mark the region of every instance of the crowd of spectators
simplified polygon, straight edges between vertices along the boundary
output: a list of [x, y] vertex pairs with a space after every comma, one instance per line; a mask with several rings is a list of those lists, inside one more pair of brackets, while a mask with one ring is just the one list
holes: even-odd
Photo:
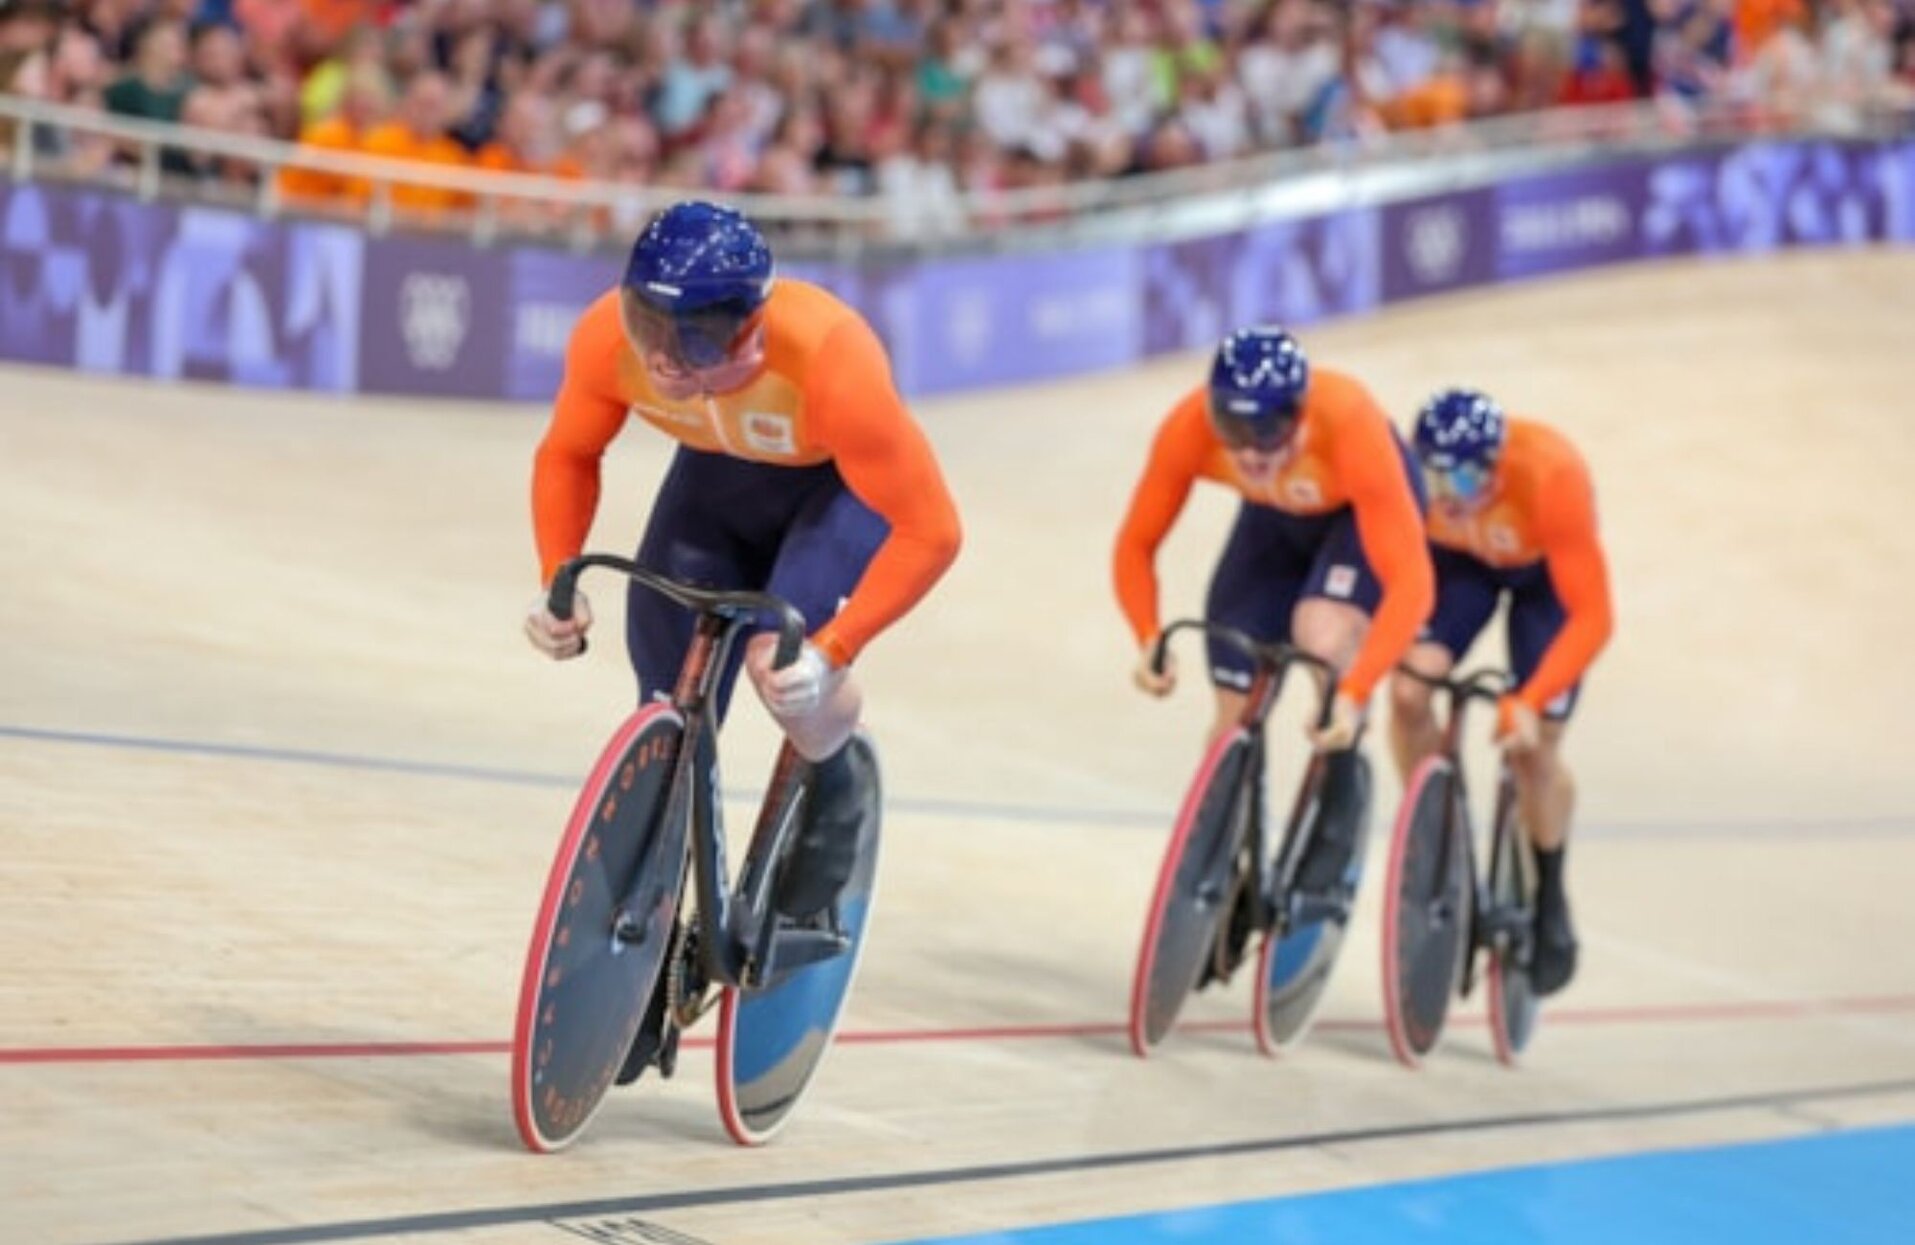
[[[1797, 108], [1895, 103], [1915, 95], [1915, 0], [713, 0], [418, 0], [0, 0], [0, 90], [109, 112], [423, 162], [682, 188], [806, 195], [884, 195], [909, 212], [934, 216], [960, 193], [1105, 178], [1527, 110], [1646, 98]], [[308, 204], [350, 203], [368, 192], [352, 180], [292, 169], [281, 174], [281, 191]], [[180, 176], [249, 181], [255, 168], [167, 151], [166, 170]], [[49, 134], [39, 139], [75, 162], [112, 162], [113, 151]], [[422, 186], [394, 193], [401, 208], [456, 207], [457, 196]]]

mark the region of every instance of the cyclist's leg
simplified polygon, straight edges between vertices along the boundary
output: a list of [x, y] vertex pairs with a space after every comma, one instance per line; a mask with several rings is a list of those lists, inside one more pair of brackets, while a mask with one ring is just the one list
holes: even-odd
[[[1347, 669], [1367, 636], [1370, 621], [1381, 599], [1381, 585], [1364, 551], [1353, 508], [1348, 506], [1325, 517], [1320, 540], [1313, 550], [1312, 564], [1291, 624], [1291, 639], [1298, 647], [1326, 661], [1339, 671]], [[1401, 437], [1393, 434], [1393, 442], [1419, 513], [1427, 511], [1427, 497], [1421, 469]]]
[[[832, 903], [855, 868], [857, 842], [876, 783], [863, 750], [846, 746], [859, 722], [863, 696], [854, 674], [849, 669], [834, 671], [817, 706], [801, 714], [775, 715], [797, 751], [812, 763], [808, 806], [796, 853], [777, 886], [776, 903], [787, 915], [804, 918]], [[812, 633], [832, 618], [863, 577], [866, 567], [890, 532], [888, 524], [845, 487], [833, 469], [820, 483], [793, 520], [773, 567], [768, 590], [800, 609]], [[763, 633], [752, 638], [746, 667], [760, 688], [769, 676], [774, 637]]]
[[[711, 588], [755, 590], [764, 586], [774, 559], [777, 542], [764, 536], [764, 530], [782, 531], [782, 510], [794, 509], [783, 470], [717, 455], [680, 448], [660, 488], [634, 561], [643, 567], [680, 582]], [[633, 582], [628, 592], [626, 645], [644, 699], [670, 695], [694, 632], [693, 615], [657, 594]], [[615, 1081], [624, 1086], [655, 1064], [668, 1073], [675, 1054], [676, 1033], [665, 1017], [669, 973], [661, 973], [648, 1007]], [[717, 714], [722, 722], [742, 655], [735, 647], [718, 689]]]
[[[777, 478], [769, 473], [782, 470], [710, 453], [679, 449], [661, 485], [635, 559], [640, 566], [680, 582], [708, 588], [740, 590], [761, 589], [772, 567], [777, 545], [755, 529], [778, 528], [782, 518]], [[627, 646], [643, 700], [671, 695], [694, 631], [694, 618], [688, 611], [634, 582], [627, 593]], [[742, 654], [735, 648], [719, 686], [718, 715], [722, 721]]]
[[[1316, 552], [1292, 621], [1292, 642], [1340, 670], [1348, 667], [1367, 634], [1371, 616], [1381, 596], [1381, 586], [1364, 555], [1351, 509], [1333, 515]], [[1345, 875], [1362, 828], [1361, 764], [1356, 747], [1326, 754], [1320, 811], [1311, 845], [1297, 872], [1298, 885], [1306, 890], [1323, 891], [1338, 884]]]
[[[1532, 962], [1532, 981], [1539, 994], [1550, 994], [1565, 986], [1575, 971], [1577, 947], [1564, 878], [1566, 847], [1575, 796], [1574, 776], [1562, 760], [1562, 742], [1580, 690], [1572, 687], [1545, 707], [1540, 738], [1536, 747], [1509, 752], [1521, 820], [1535, 850], [1538, 874], [1535, 953]], [[1525, 571], [1513, 584], [1509, 624], [1509, 645], [1512, 669], [1520, 683], [1528, 679], [1565, 621], [1565, 613], [1543, 567]]]
[[[1438, 678], [1449, 674], [1493, 616], [1502, 590], [1491, 570], [1477, 559], [1448, 549], [1432, 548], [1432, 559], [1437, 583], [1436, 602], [1430, 619], [1405, 659], [1405, 663], [1422, 674]], [[1405, 781], [1416, 765], [1441, 746], [1441, 732], [1434, 713], [1431, 687], [1398, 673], [1391, 681], [1390, 746], [1401, 779]]]
[[[1288, 638], [1290, 618], [1310, 564], [1308, 534], [1296, 530], [1313, 522], [1246, 501], [1242, 506], [1214, 570], [1206, 596], [1205, 620], [1231, 626], [1260, 641], [1269, 642]], [[1254, 671], [1252, 660], [1233, 646], [1213, 639], [1206, 646], [1217, 709], [1211, 733], [1213, 738], [1233, 728], [1241, 718]]]

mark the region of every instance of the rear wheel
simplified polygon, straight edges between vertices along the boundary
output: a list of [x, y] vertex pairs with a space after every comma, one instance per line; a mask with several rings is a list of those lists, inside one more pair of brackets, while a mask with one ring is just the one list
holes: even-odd
[[[836, 920], [822, 918], [793, 927], [783, 923], [766, 945], [775, 975], [762, 986], [725, 989], [721, 995], [716, 1071], [720, 1116], [729, 1135], [742, 1146], [768, 1142], [788, 1121], [827, 1053], [852, 987], [866, 936], [874, 897], [880, 843], [881, 799], [876, 752], [862, 731], [846, 746], [860, 750], [854, 760], [867, 777], [862, 791], [865, 803], [855, 866], [832, 910]], [[795, 819], [803, 814], [805, 768], [800, 764], [787, 782], [775, 782], [761, 817], [760, 834], [771, 834], [779, 852], [766, 859], [763, 875], [746, 877], [741, 891], [754, 910], [762, 912], [781, 858], [797, 842]], [[846, 940], [841, 951], [776, 975], [780, 945], [791, 948], [802, 938], [824, 947], [833, 936]]]
[[1488, 1010], [1493, 1045], [1499, 1062], [1514, 1067], [1533, 1036], [1540, 1003], [1532, 988], [1528, 964], [1535, 906], [1529, 852], [1523, 828], [1516, 820], [1513, 807], [1506, 805], [1495, 841], [1490, 882], [1491, 901], [1499, 911], [1513, 917], [1508, 923], [1515, 931], [1488, 949], [1487, 980]]
[[[1263, 1054], [1277, 1056], [1306, 1037], [1325, 995], [1347, 927], [1349, 907], [1333, 914], [1306, 911], [1287, 926], [1283, 913], [1264, 939], [1259, 962], [1252, 1018], [1257, 1043]], [[1351, 843], [1350, 857], [1339, 882], [1352, 905], [1362, 874], [1373, 785], [1368, 756], [1355, 753], [1349, 783], [1325, 782], [1331, 771], [1326, 758], [1314, 759], [1307, 781], [1319, 784], [1317, 792], [1304, 791], [1299, 807], [1313, 806], [1320, 825], [1336, 825], [1335, 835]], [[1278, 896], [1279, 906], [1296, 902], [1293, 896]]]

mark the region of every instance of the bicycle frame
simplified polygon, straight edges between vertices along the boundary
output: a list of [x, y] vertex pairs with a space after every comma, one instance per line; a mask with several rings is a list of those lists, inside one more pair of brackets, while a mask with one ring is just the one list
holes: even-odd
[[[1489, 870], [1478, 868], [1475, 828], [1469, 806], [1467, 774], [1462, 760], [1463, 726], [1470, 700], [1495, 703], [1510, 690], [1510, 676], [1499, 670], [1483, 670], [1458, 678], [1430, 676], [1401, 665], [1398, 671], [1446, 696], [1448, 702], [1441, 753], [1450, 762], [1454, 776], [1453, 796], [1445, 817], [1433, 878], [1440, 879], [1447, 875], [1452, 840], [1459, 838], [1470, 858], [1473, 907], [1470, 946], [1500, 951], [1509, 939], [1525, 939], [1527, 922], [1522, 910], [1510, 911], [1496, 902], [1507, 843], [1514, 833], [1515, 811], [1514, 784], [1507, 760], [1499, 758], [1496, 795], [1489, 832]], [[1466, 957], [1459, 993], [1466, 997], [1473, 987], [1475, 956]], [[1460, 837], [1452, 833], [1459, 817], [1464, 831]], [[1513, 858], [1520, 864], [1520, 850]]]
[[[772, 666], [779, 670], [794, 661], [804, 638], [804, 619], [792, 606], [769, 594], [699, 590], [680, 585], [622, 558], [594, 553], [569, 560], [555, 575], [548, 594], [548, 610], [562, 621], [572, 615], [578, 577], [593, 566], [618, 570], [635, 582], [697, 613], [694, 634], [669, 701], [684, 719], [684, 730], [669, 789], [665, 817], [689, 816], [691, 860], [702, 966], [713, 983], [736, 987], [757, 985], [769, 966], [761, 962], [772, 916], [733, 899], [727, 868], [722, 808], [718, 801], [715, 692], [741, 629], [764, 613], [778, 617], [779, 639]], [[643, 895], [647, 879], [637, 876], [620, 902], [614, 933], [624, 941], [643, 934], [638, 914], [657, 900]], [[786, 960], [809, 962], [842, 949], [799, 940]], [[775, 835], [752, 843], [742, 875], [753, 874], [756, 855], [776, 850]]]
[[[1249, 736], [1251, 752], [1238, 799], [1249, 803], [1248, 849], [1254, 865], [1260, 872], [1257, 911], [1258, 925], [1266, 927], [1279, 918], [1292, 923], [1301, 914], [1278, 911], [1277, 896], [1287, 895], [1309, 843], [1309, 834], [1298, 829], [1313, 825], [1314, 794], [1319, 788], [1314, 776], [1325, 760], [1320, 753], [1312, 756], [1286, 824], [1284, 838], [1275, 861], [1265, 869], [1268, 834], [1264, 804], [1265, 723], [1293, 666], [1304, 665], [1325, 676], [1317, 720], [1319, 729], [1328, 724], [1333, 709], [1335, 669], [1328, 662], [1289, 643], [1261, 643], [1237, 629], [1209, 621], [1189, 619], [1174, 622], [1159, 635], [1152, 661], [1153, 670], [1162, 673], [1170, 639], [1179, 630], [1196, 630], [1222, 640], [1247, 654], [1255, 664], [1252, 680], [1238, 724]], [[1228, 922], [1231, 905], [1225, 904], [1221, 919]]]

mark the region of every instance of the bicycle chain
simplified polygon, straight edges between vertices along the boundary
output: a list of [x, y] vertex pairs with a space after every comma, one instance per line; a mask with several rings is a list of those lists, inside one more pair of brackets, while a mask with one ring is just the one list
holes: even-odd
[[697, 999], [687, 1000], [685, 992], [685, 979], [689, 958], [686, 951], [693, 945], [694, 928], [692, 922], [681, 920], [676, 923], [674, 939], [667, 962], [666, 998], [667, 1014], [680, 1030], [688, 1029], [709, 1010], [716, 998], [716, 992], [707, 987]]

